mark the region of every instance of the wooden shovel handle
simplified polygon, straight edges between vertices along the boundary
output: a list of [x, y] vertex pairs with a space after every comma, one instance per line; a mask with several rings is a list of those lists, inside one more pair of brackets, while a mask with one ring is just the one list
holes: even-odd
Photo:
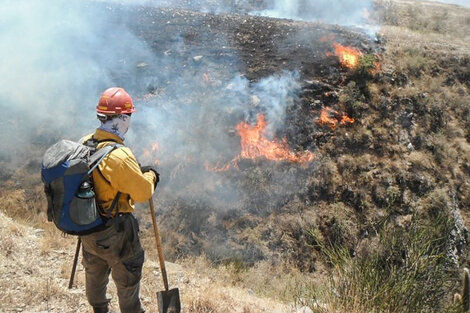
[[156, 220], [154, 207], [153, 198], [152, 196], [149, 200], [149, 203], [151, 214], [153, 226], [156, 242], [159, 260], [164, 286], [166, 291], [170, 290], [169, 289], [168, 281], [165, 264], [162, 246], [161, 242], [161, 238], [159, 232]]
[[73, 262], [71, 274], [69, 282], [68, 289], [70, 289], [73, 287], [73, 283], [76, 271], [77, 264], [80, 250], [81, 244], [81, 239], [82, 238], [78, 237], [77, 246], [76, 244], [76, 249]]

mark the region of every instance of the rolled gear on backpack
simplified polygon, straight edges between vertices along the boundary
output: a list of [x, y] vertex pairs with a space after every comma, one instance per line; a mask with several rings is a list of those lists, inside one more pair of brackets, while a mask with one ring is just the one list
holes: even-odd
[[92, 172], [109, 153], [122, 145], [118, 144], [110, 145], [96, 151], [92, 148], [79, 143], [67, 140], [62, 140], [49, 148], [44, 154], [41, 172], [42, 179], [45, 185], [45, 192], [47, 197], [48, 207], [48, 217], [49, 221], [53, 221], [58, 228], [67, 234], [80, 235], [88, 234], [104, 228], [107, 220], [101, 216], [96, 202], [91, 175]]

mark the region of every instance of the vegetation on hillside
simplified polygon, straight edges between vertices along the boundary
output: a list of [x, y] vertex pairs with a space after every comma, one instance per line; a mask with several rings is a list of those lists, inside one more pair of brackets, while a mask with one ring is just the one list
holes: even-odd
[[[264, 298], [308, 307], [315, 312], [460, 312], [460, 301], [453, 302], [453, 295], [461, 289], [461, 269], [469, 266], [467, 225], [470, 220], [470, 131], [470, 9], [410, 1], [379, 0], [372, 17], [382, 26], [379, 38], [384, 49], [381, 54], [364, 54], [357, 69], [347, 72], [337, 91], [338, 104], [356, 123], [347, 127], [338, 127], [327, 141], [307, 133], [308, 140], [292, 143], [301, 146], [313, 142], [316, 146], [316, 165], [305, 174], [301, 170], [289, 169], [295, 177], [304, 179], [305, 185], [287, 199], [270, 198], [282, 188], [272, 186], [273, 172], [257, 163], [251, 164], [241, 183], [245, 187], [250, 206], [245, 215], [230, 211], [221, 217], [204, 210], [206, 205], [174, 202], [174, 218], [181, 218], [181, 227], [199, 224], [199, 233], [168, 227], [163, 230], [167, 254], [187, 269], [197, 271], [191, 279], [204, 281], [206, 285], [188, 283], [183, 276], [187, 312], [263, 312], [263, 308], [249, 305]], [[59, 264], [61, 279], [49, 279], [32, 286], [23, 278], [21, 283], [40, 292], [31, 298], [37, 307], [58, 297], [60, 305], [65, 305], [68, 294], [61, 287], [67, 279], [70, 256], [74, 248], [73, 239], [60, 240], [60, 234], [49, 223], [44, 227], [46, 205], [38, 172], [40, 155], [33, 143], [31, 162], [15, 169], [8, 165], [11, 160], [0, 156], [0, 211], [19, 223], [43, 229], [39, 234], [14, 226], [10, 220], [3, 222], [10, 234], [0, 241], [0, 269], [20, 260], [16, 238], [23, 237], [38, 241], [39, 257], [49, 260], [65, 257]], [[240, 253], [224, 254], [206, 248], [211, 242], [199, 240], [209, 223], [224, 225], [216, 228], [238, 239]], [[149, 260], [156, 260], [151, 230], [143, 226], [143, 240]], [[162, 287], [147, 278], [143, 292], [146, 305], [154, 305], [153, 293]], [[1, 301], [11, 307], [19, 305], [12, 291], [0, 296]], [[28, 277], [38, 264], [22, 265], [26, 267], [16, 275]], [[195, 257], [187, 247], [196, 244], [199, 251], [213, 252]], [[153, 262], [145, 268], [147, 276], [153, 276], [157, 266]], [[246, 297], [246, 289], [252, 299], [237, 307], [237, 297]], [[190, 207], [192, 215], [185, 215], [189, 211], [177, 210], [182, 206]], [[277, 206], [277, 211], [266, 210], [268, 206]], [[77, 280], [83, 287], [83, 275]], [[80, 310], [87, 311], [82, 301]]]

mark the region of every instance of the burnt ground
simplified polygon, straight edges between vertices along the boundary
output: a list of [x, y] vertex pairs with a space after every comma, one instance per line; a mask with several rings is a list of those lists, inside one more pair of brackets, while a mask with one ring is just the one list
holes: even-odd
[[[161, 164], [164, 174], [158, 199], [158, 215], [162, 222], [167, 254], [171, 259], [202, 254], [217, 262], [242, 262], [253, 265], [258, 260], [290, 261], [303, 271], [316, 271], [319, 265], [316, 252], [321, 244], [345, 247], [354, 256], [361, 242], [377, 235], [386, 222], [415, 213], [422, 206], [420, 201], [439, 194], [439, 182], [451, 179], [431, 166], [425, 167], [404, 160], [416, 148], [416, 154], [433, 153], [432, 140], [424, 135], [438, 131], [446, 123], [435, 119], [440, 116], [419, 106], [417, 99], [390, 95], [410, 84], [412, 73], [390, 70], [373, 74], [366, 69], [351, 70], [341, 66], [338, 58], [333, 55], [333, 42], [355, 47], [374, 61], [380, 61], [386, 43], [381, 39], [373, 38], [356, 29], [323, 24], [252, 16], [240, 14], [211, 14], [179, 9], [109, 6], [107, 10], [121, 19], [123, 9], [127, 16], [126, 25], [147, 44], [157, 60], [172, 59], [171, 63], [128, 58], [122, 62], [136, 64], [132, 71], [115, 73], [116, 80], [126, 82], [130, 79], [135, 82], [134, 90], [140, 90], [140, 97], [156, 97], [174, 92], [173, 83], [181, 71], [207, 72], [206, 83], [187, 87], [199, 89], [204, 98], [206, 88], [216, 90], [236, 72], [253, 84], [269, 76], [294, 71], [301, 88], [293, 97], [294, 102], [286, 107], [284, 126], [275, 133], [280, 138], [285, 137], [290, 148], [295, 151], [311, 150], [316, 154], [316, 160], [307, 166], [285, 162], [274, 162], [262, 159], [241, 160], [236, 168], [214, 175], [200, 172], [195, 176], [184, 175], [193, 166], [192, 161], [171, 160]], [[324, 105], [345, 113], [357, 121], [353, 124], [332, 129], [315, 122]], [[229, 140], [236, 146], [239, 139], [234, 130], [235, 124], [246, 117], [246, 112], [223, 117], [204, 112], [200, 124], [213, 118], [228, 121], [227, 131]], [[465, 207], [466, 199], [462, 175], [455, 206]], [[237, 196], [229, 195], [224, 187], [228, 180], [237, 192]], [[198, 106], [197, 101], [180, 97], [179, 101]], [[226, 163], [234, 153], [229, 150], [222, 159]], [[441, 55], [438, 62], [449, 64], [447, 55]], [[447, 72], [447, 66], [441, 65], [441, 73]], [[150, 224], [143, 222], [144, 228], [150, 229]], [[424, 125], [418, 133], [416, 125]]]
[[[152, 99], [167, 95], [174, 103], [157, 109], [178, 111], [181, 103], [184, 108], [196, 112], [197, 124], [211, 123], [222, 124], [223, 133], [221, 137], [229, 142], [221, 153], [221, 162], [228, 162], [239, 153], [240, 142], [235, 130], [236, 124], [244, 120], [253, 123], [261, 110], [254, 105], [253, 110], [239, 109], [222, 116], [219, 111], [213, 112], [198, 109], [199, 101], [208, 95], [223, 94], [222, 101], [230, 100], [234, 93], [227, 86], [235, 76], [246, 80], [251, 87], [268, 77], [291, 72], [300, 86], [296, 93], [287, 96], [294, 101], [287, 106], [283, 123], [277, 130], [276, 137], [286, 138], [289, 148], [295, 151], [318, 151], [317, 160], [307, 166], [286, 162], [273, 162], [262, 159], [240, 161], [237, 167], [222, 173], [210, 173], [200, 166], [205, 162], [196, 155], [209, 146], [203, 146], [192, 155], [179, 157], [170, 153], [161, 164], [162, 181], [157, 199], [157, 210], [162, 222], [167, 255], [171, 259], [204, 253], [214, 260], [239, 259], [252, 264], [258, 260], [294, 255], [302, 264], [301, 253], [313, 251], [303, 243], [303, 226], [314, 223], [311, 212], [315, 202], [334, 200], [336, 192], [324, 174], [321, 147], [336, 136], [329, 127], [321, 127], [314, 121], [323, 105], [330, 106], [339, 111], [348, 110], [339, 99], [341, 91], [352, 77], [349, 70], [341, 66], [337, 57], [333, 55], [333, 42], [355, 46], [364, 53], [378, 53], [381, 49], [381, 43], [363, 34], [359, 30], [324, 24], [252, 16], [243, 14], [211, 14], [182, 9], [155, 8], [93, 2], [86, 5], [91, 8], [89, 19], [106, 16], [98, 27], [97, 39], [104, 43], [111, 42], [113, 47], [122, 40], [122, 52], [117, 54], [121, 57], [102, 61], [103, 69], [115, 84], [133, 91], [133, 97], [144, 105], [152, 105]], [[37, 170], [44, 150], [63, 135], [63, 131], [39, 126], [34, 129], [25, 166], [15, 171], [11, 156], [1, 157], [2, 167], [0, 172], [5, 193], [24, 187], [32, 212], [41, 215], [44, 211], [45, 203]], [[99, 47], [91, 45], [73, 47], [84, 54], [99, 57]], [[187, 128], [171, 130], [176, 133], [201, 131], [192, 124]], [[192, 92], [181, 96], [181, 80]], [[292, 217], [296, 214], [301, 214], [301, 225], [295, 226]], [[125, 35], [129, 31], [143, 41], [137, 43]], [[144, 229], [151, 229], [148, 218], [142, 217]], [[149, 137], [147, 133], [139, 132], [138, 126], [133, 126], [134, 132]], [[184, 75], [192, 75], [196, 78], [180, 79]], [[132, 150], [139, 156], [143, 152], [137, 148]], [[311, 260], [306, 260], [307, 268], [312, 269]], [[286, 222], [282, 227], [275, 227], [279, 221]], [[254, 229], [253, 236], [246, 237], [250, 229]], [[217, 164], [217, 158], [208, 160], [212, 164]], [[146, 47], [131, 46], [129, 42]], [[140, 52], [147, 49], [151, 55]], [[283, 231], [290, 234], [286, 237], [282, 236]], [[152, 142], [144, 141], [147, 147]]]
[[[378, 40], [365, 35], [358, 29], [348, 28], [320, 23], [304, 22], [247, 15], [229, 14], [212, 14], [185, 10], [141, 7], [115, 6], [107, 6], [108, 13], [115, 14], [117, 19], [111, 22], [122, 23], [122, 11], [126, 11], [126, 24], [141, 38], [146, 42], [156, 57], [174, 56], [187, 66], [195, 66], [194, 56], [203, 56], [203, 65], [219, 66], [218, 70], [222, 73], [224, 68], [235, 65], [237, 69], [252, 82], [283, 71], [299, 71], [302, 80], [318, 80], [331, 85], [339, 85], [344, 78], [338, 59], [334, 55], [327, 56], [327, 52], [333, 52], [332, 42], [355, 47], [366, 53], [376, 53], [381, 48]], [[147, 71], [144, 75], [153, 75]], [[130, 59], [123, 61], [136, 62]], [[136, 76], [142, 76], [135, 72]]]
[[[150, 47], [158, 58], [170, 54], [176, 54], [185, 68], [194, 66], [194, 57], [204, 56], [202, 67], [206, 66], [222, 80], [224, 73], [232, 75], [233, 67], [251, 82], [256, 82], [263, 78], [289, 71], [294, 71], [299, 73], [302, 86], [297, 101], [300, 105], [296, 106], [297, 112], [290, 111], [290, 124], [305, 125], [309, 123], [303, 118], [311, 110], [319, 110], [323, 106], [333, 106], [338, 104], [338, 92], [349, 80], [349, 70], [342, 68], [338, 58], [333, 53], [333, 42], [358, 48], [363, 54], [376, 54], [382, 50], [380, 40], [364, 34], [359, 29], [345, 28], [335, 25], [278, 19], [247, 15], [227, 14], [217, 15], [184, 10], [137, 8], [128, 19], [136, 22], [129, 25]], [[312, 134], [313, 128], [307, 129], [296, 129], [287, 134], [291, 144], [307, 148], [309, 139], [299, 140], [299, 132]], [[152, 91], [158, 89], [158, 85], [146, 87]], [[179, 45], [175, 52], [175, 43]], [[298, 118], [304, 120], [297, 123]]]
[[239, 66], [239, 70], [252, 82], [284, 70], [299, 70], [303, 78], [318, 79], [333, 84], [341, 82], [338, 59], [334, 57], [327, 57], [326, 53], [332, 50], [331, 42], [328, 38], [334, 37], [336, 42], [361, 48], [365, 53], [372, 52], [377, 46], [358, 32], [324, 24], [318, 24], [245, 15], [217, 15], [170, 9], [141, 9], [135, 20], [138, 21], [135, 31], [148, 43], [157, 55], [164, 53], [172, 48], [175, 40], [182, 39], [183, 50], [182, 57], [187, 57], [189, 61], [193, 56], [200, 55], [206, 56], [214, 63], [224, 64], [235, 63]]
[[[285, 126], [277, 135], [286, 139], [293, 150], [321, 150], [322, 145], [335, 138], [335, 134], [329, 127], [319, 127], [312, 115], [312, 111], [318, 113], [323, 106], [330, 106], [342, 112], [348, 109], [339, 99], [340, 91], [354, 77], [348, 69], [341, 66], [338, 58], [333, 55], [333, 42], [356, 47], [363, 53], [374, 55], [382, 49], [379, 41], [363, 34], [359, 30], [324, 24], [232, 14], [217, 15], [184, 10], [137, 7], [133, 8], [116, 7], [112, 10], [129, 10], [128, 23], [132, 30], [147, 43], [157, 58], [173, 57], [177, 59], [179, 68], [204, 67], [218, 80], [228, 79], [235, 69], [252, 84], [269, 76], [289, 71], [296, 71], [301, 83], [300, 92], [294, 97], [295, 103], [287, 108]], [[249, 264], [263, 259], [287, 256], [294, 258], [300, 267], [310, 271], [314, 270], [314, 260], [301, 258], [304, 253], [311, 254], [312, 246], [305, 242], [305, 227], [312, 227], [316, 222], [311, 211], [320, 211], [317, 205], [343, 197], [354, 206], [360, 207], [360, 199], [355, 199], [356, 195], [348, 193], [348, 185], [335, 189], [327, 175], [332, 175], [323, 165], [324, 159], [305, 167], [287, 162], [275, 162], [260, 160], [241, 160], [238, 168], [219, 174], [228, 179], [242, 192], [242, 198], [235, 203], [221, 199], [214, 201], [201, 201], [198, 196], [181, 198], [165, 194], [159, 199], [163, 226], [167, 237], [168, 255], [173, 258], [187, 255], [204, 253], [214, 260], [240, 259]], [[137, 65], [137, 81], [152, 82], [153, 71], [151, 64]], [[146, 84], [143, 94], [156, 94], [162, 92], [161, 81]], [[216, 194], [220, 185], [202, 181]], [[185, 187], [188, 194], [200, 192], [189, 184]], [[335, 224], [334, 218], [325, 217], [320, 223]], [[300, 215], [299, 226], [293, 219], [296, 214]], [[295, 239], [282, 239], [284, 232]], [[353, 215], [360, 215], [360, 209], [352, 209]], [[352, 149], [361, 149], [359, 145], [351, 144]], [[249, 229], [253, 229], [255, 235], [248, 236]], [[177, 169], [179, 164], [166, 165]]]
[[[402, 92], [427, 75], [448, 77], [447, 85], [468, 84], [469, 56], [448, 56], [446, 51], [433, 51], [431, 45], [421, 53], [412, 49], [389, 53], [388, 69], [373, 75], [365, 69], [350, 70], [342, 66], [333, 52], [333, 42], [354, 47], [379, 62], [387, 44], [384, 40], [373, 38], [356, 29], [324, 24], [235, 14], [211, 14], [187, 10], [99, 4], [102, 8], [110, 18], [107, 22], [116, 27], [116, 34], [103, 33], [103, 40], [120, 40], [120, 31], [128, 28], [145, 43], [152, 56], [135, 55], [133, 47], [123, 42], [126, 52], [114, 72], [110, 73], [115, 83], [133, 90], [138, 101], [170, 95], [176, 104], [157, 108], [163, 110], [178, 110], [179, 102], [191, 109], [199, 105], [198, 101], [208, 95], [223, 94], [227, 100], [233, 95], [226, 86], [235, 73], [253, 86], [267, 77], [291, 71], [300, 85], [298, 92], [290, 96], [294, 101], [286, 106], [283, 127], [276, 129], [278, 138], [285, 138], [290, 149], [300, 152], [308, 150], [316, 154], [315, 161], [304, 166], [289, 162], [275, 162], [263, 159], [242, 160], [225, 172], [210, 173], [201, 166], [203, 162], [197, 154], [211, 146], [204, 143], [189, 159], [170, 154], [161, 164], [162, 181], [156, 198], [158, 217], [161, 222], [166, 254], [171, 260], [190, 255], [204, 254], [216, 262], [240, 262], [251, 265], [257, 261], [290, 262], [302, 270], [313, 272], [319, 268], [319, 247], [324, 244], [344, 247], [356, 256], [363, 241], [367, 245], [375, 237], [386, 222], [402, 218], [406, 220], [423, 208], [441, 207], [468, 209], [468, 159], [462, 151], [469, 139], [468, 105], [441, 105], [450, 101], [440, 98], [441, 91]], [[222, 163], [228, 162], [239, 153], [239, 139], [234, 129], [237, 123], [258, 112], [256, 107], [252, 112], [235, 111], [225, 116], [207, 111], [194, 109], [199, 124], [216, 122], [223, 125], [223, 137], [231, 142], [221, 154]], [[39, 212], [39, 178], [30, 181], [26, 174], [38, 170], [41, 151], [35, 151], [36, 158], [17, 173], [2, 168], [5, 190], [23, 187], [33, 202], [30, 206]], [[318, 113], [324, 105], [355, 119], [354, 123], [333, 129], [317, 124]], [[181, 73], [194, 73], [195, 77], [186, 88], [195, 90], [196, 100], [176, 93], [182, 90], [174, 87]], [[171, 130], [175, 133], [201, 131], [190, 124], [188, 128]], [[151, 225], [141, 212], [143, 230], [150, 233]], [[468, 96], [464, 88], [457, 87], [458, 98]], [[458, 134], [458, 141], [445, 140], [449, 133]], [[225, 186], [229, 182], [238, 195], [232, 195]], [[394, 64], [401, 57], [406, 65]], [[220, 159], [210, 159], [212, 165]]]
[[[86, 28], [73, 29], [60, 46], [54, 40], [53, 51], [70, 52], [85, 67], [97, 65], [97, 92], [113, 83], [131, 90], [138, 108], [127, 142], [143, 165], [157, 158], [161, 179], [154, 198], [167, 260], [191, 265], [191, 274], [172, 263], [169, 269], [171, 285], [180, 287], [187, 312], [273, 312], [273, 300], [263, 305], [260, 295], [288, 303], [304, 304], [317, 311], [321, 303], [343, 311], [448, 312], [455, 292], [461, 292], [459, 269], [470, 266], [467, 226], [470, 220], [470, 58], [468, 44], [468, 10], [420, 1], [375, 1], [384, 36], [376, 40], [356, 29], [323, 24], [224, 13], [215, 15], [187, 10], [86, 3], [81, 15], [90, 13], [93, 34], [81, 34]], [[26, 126], [29, 115], [20, 109], [0, 122], [6, 142], [12, 136], [16, 143], [0, 151], [0, 217], [5, 233], [0, 241], [5, 292], [0, 297], [7, 311], [37, 311], [88, 312], [85, 294], [83, 267], [78, 266], [77, 289], [71, 292], [67, 287], [76, 238], [63, 238], [55, 227], [45, 219], [46, 204], [39, 170], [45, 149], [59, 139], [84, 131], [91, 124], [84, 121], [82, 96], [69, 98], [66, 94], [66, 127], [56, 124], [55, 113]], [[207, 170], [204, 163], [220, 168], [240, 153], [240, 139], [235, 128], [241, 121], [254, 125], [258, 113], [269, 114], [271, 98], [263, 99], [259, 83], [277, 87], [284, 76], [300, 85], [290, 90], [273, 138], [286, 138], [287, 148], [300, 154], [307, 150], [315, 154], [315, 161], [305, 164], [263, 159], [240, 159], [223, 172]], [[161, 290], [153, 234], [146, 204], [136, 206], [146, 253], [143, 295], [145, 308], [156, 307], [155, 290]], [[348, 70], [331, 54], [333, 41], [358, 48], [366, 57], [358, 69]], [[332, 107], [337, 122], [344, 112], [356, 121], [333, 128], [317, 124], [321, 107]], [[145, 151], [162, 137], [162, 152], [145, 159]], [[55, 60], [47, 51], [45, 58], [53, 58], [52, 75], [71, 64]], [[381, 71], [370, 73], [370, 61], [381, 61]], [[48, 92], [42, 99], [63, 109]], [[65, 24], [59, 17], [53, 25], [55, 30]], [[222, 270], [220, 278], [210, 273], [212, 269]], [[185, 8], [194, 1], [177, 0]], [[236, 1], [255, 5], [263, 0]], [[70, 120], [70, 113], [77, 114], [77, 121]], [[191, 256], [203, 255], [192, 264]], [[233, 286], [243, 287], [234, 294]], [[27, 135], [17, 138], [26, 128]], [[97, 42], [109, 48], [101, 50]], [[94, 96], [88, 107], [94, 108]], [[262, 305], [259, 310], [249, 303]], [[77, 101], [70, 108], [69, 99]]]

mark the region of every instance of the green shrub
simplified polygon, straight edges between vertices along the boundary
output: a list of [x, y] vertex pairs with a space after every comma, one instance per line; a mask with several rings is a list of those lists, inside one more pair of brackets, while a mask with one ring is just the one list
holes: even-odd
[[329, 280], [329, 284], [323, 289], [315, 287], [304, 292], [310, 294], [310, 300], [304, 302], [314, 310], [316, 302], [326, 303], [336, 311], [343, 312], [380, 312], [387, 313], [410, 312], [452, 312], [456, 309], [449, 299], [450, 292], [457, 282], [449, 265], [449, 261], [446, 255], [447, 237], [452, 228], [451, 218], [444, 212], [437, 217], [425, 223], [414, 218], [408, 230], [387, 224], [379, 234], [377, 248], [367, 248], [364, 252], [353, 258], [343, 247], [322, 246], [330, 261], [335, 262], [335, 276]]
[[376, 63], [377, 61], [375, 55], [371, 54], [365, 54], [360, 57], [358, 67], [357, 65], [356, 71], [361, 77], [368, 78], [372, 77], [372, 73], [376, 68]]
[[369, 107], [365, 103], [365, 98], [359, 87], [355, 81], [350, 81], [345, 88], [342, 89], [339, 97], [339, 101], [344, 104], [345, 108], [347, 114], [354, 118], [362, 116], [360, 115]]

